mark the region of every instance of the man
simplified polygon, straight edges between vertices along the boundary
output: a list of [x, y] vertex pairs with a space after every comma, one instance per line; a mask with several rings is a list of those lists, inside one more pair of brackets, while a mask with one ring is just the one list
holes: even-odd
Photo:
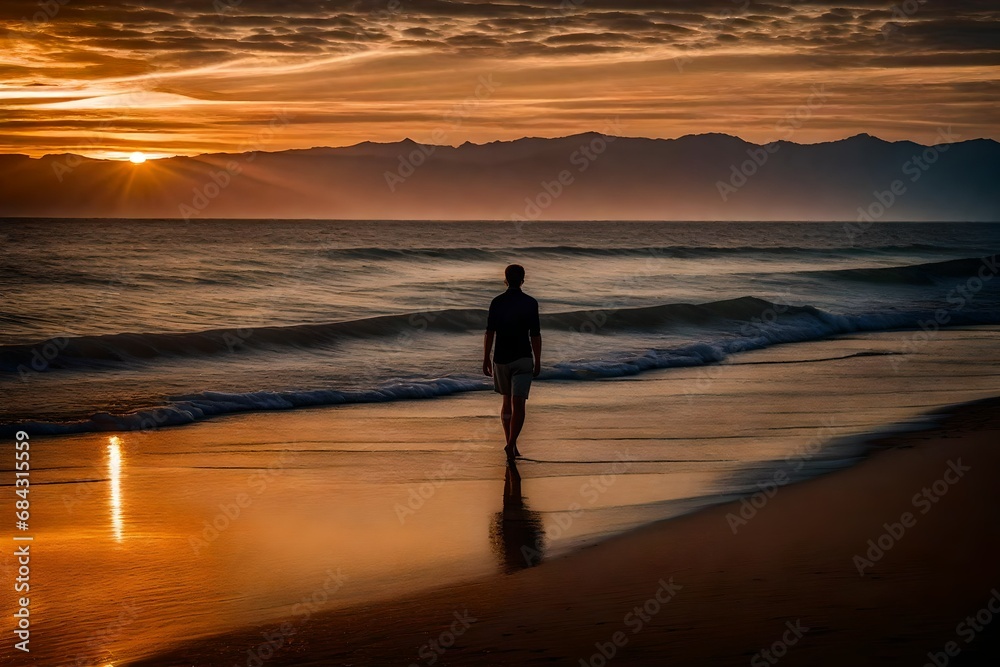
[[541, 365], [541, 343], [538, 302], [521, 290], [525, 275], [524, 267], [515, 264], [507, 267], [505, 271], [506, 292], [493, 299], [490, 307], [484, 343], [483, 373], [493, 378], [495, 391], [503, 396], [501, 418], [506, 439], [505, 451], [509, 459], [520, 456], [517, 446], [517, 439], [522, 429], [525, 417], [525, 405], [529, 392], [532, 378], [539, 376]]

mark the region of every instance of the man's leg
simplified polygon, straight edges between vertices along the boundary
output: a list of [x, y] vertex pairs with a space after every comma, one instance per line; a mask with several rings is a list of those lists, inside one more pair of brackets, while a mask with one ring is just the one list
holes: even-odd
[[506, 450], [514, 456], [519, 456], [520, 454], [517, 448], [517, 439], [522, 429], [525, 420], [526, 402], [526, 397], [511, 396], [511, 411], [510, 428], [507, 441], [508, 443]]
[[510, 432], [512, 413], [511, 396], [504, 393], [501, 411], [501, 419], [505, 436], [505, 443], [509, 443], [510, 439]]

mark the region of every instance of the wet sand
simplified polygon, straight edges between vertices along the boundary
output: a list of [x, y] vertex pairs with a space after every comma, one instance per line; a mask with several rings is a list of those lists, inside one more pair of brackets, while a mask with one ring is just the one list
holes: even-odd
[[733, 533], [731, 526], [742, 505], [733, 503], [651, 525], [533, 569], [388, 602], [243, 631], [202, 641], [135, 665], [240, 664], [303, 665], [426, 664], [531, 664], [602, 665], [610, 655], [614, 664], [712, 664], [865, 665], [925, 664], [934, 657], [941, 664], [987, 664], [998, 655], [1000, 525], [994, 516], [1000, 504], [1000, 398], [959, 407], [932, 429], [880, 439], [879, 452], [857, 466], [809, 482], [781, 488]]
[[[865, 435], [891, 425], [926, 426], [929, 409], [1000, 395], [1000, 327], [954, 329], [918, 342], [912, 332], [855, 335], [752, 352], [717, 367], [674, 369], [607, 381], [541, 383], [533, 390], [517, 482], [506, 477], [495, 395], [481, 392], [442, 399], [240, 415], [147, 433], [96, 433], [33, 440], [33, 651], [27, 657], [0, 650], [0, 663], [105, 665], [416, 664], [580, 663], [622, 631], [628, 640], [613, 660], [623, 664], [686, 658], [693, 663], [744, 664], [798, 619], [811, 628], [783, 660], [815, 664], [845, 656], [917, 656], [942, 648], [960, 620], [987, 603], [996, 539], [995, 456], [976, 439], [992, 439], [981, 407], [954, 420], [936, 434], [904, 434], [916, 447], [894, 448], [870, 458]], [[912, 505], [912, 495], [941, 477], [954, 456], [974, 468], [862, 578], [850, 560]], [[723, 504], [761, 492], [761, 485], [777, 492], [735, 535]], [[625, 615], [654, 596], [670, 580], [683, 588], [648, 621]], [[442, 656], [429, 647], [453, 623], [466, 630]], [[4, 570], [13, 567], [9, 552], [0, 558]]]

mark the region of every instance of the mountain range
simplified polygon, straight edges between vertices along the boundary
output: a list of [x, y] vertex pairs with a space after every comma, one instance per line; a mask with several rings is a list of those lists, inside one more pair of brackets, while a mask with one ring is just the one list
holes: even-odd
[[16, 154], [0, 155], [0, 217], [263, 218], [494, 220], [667, 220], [1000, 221], [1000, 143], [986, 138], [951, 142], [945, 133], [939, 145], [927, 146], [907, 141], [890, 142], [865, 134], [833, 142], [804, 144], [781, 141], [762, 146], [723, 134], [690, 135], [674, 139], [630, 138], [588, 133], [559, 138], [532, 138], [455, 146], [436, 146], [410, 141], [264, 152], [254, 151], [171, 157], [136, 164], [64, 154], [34, 158]]

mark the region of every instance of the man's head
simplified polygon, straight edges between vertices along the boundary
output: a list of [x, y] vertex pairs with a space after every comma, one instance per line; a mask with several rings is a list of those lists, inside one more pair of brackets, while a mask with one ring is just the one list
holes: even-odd
[[525, 271], [521, 265], [515, 264], [511, 264], [505, 270], [505, 283], [511, 287], [519, 287], [524, 283]]

